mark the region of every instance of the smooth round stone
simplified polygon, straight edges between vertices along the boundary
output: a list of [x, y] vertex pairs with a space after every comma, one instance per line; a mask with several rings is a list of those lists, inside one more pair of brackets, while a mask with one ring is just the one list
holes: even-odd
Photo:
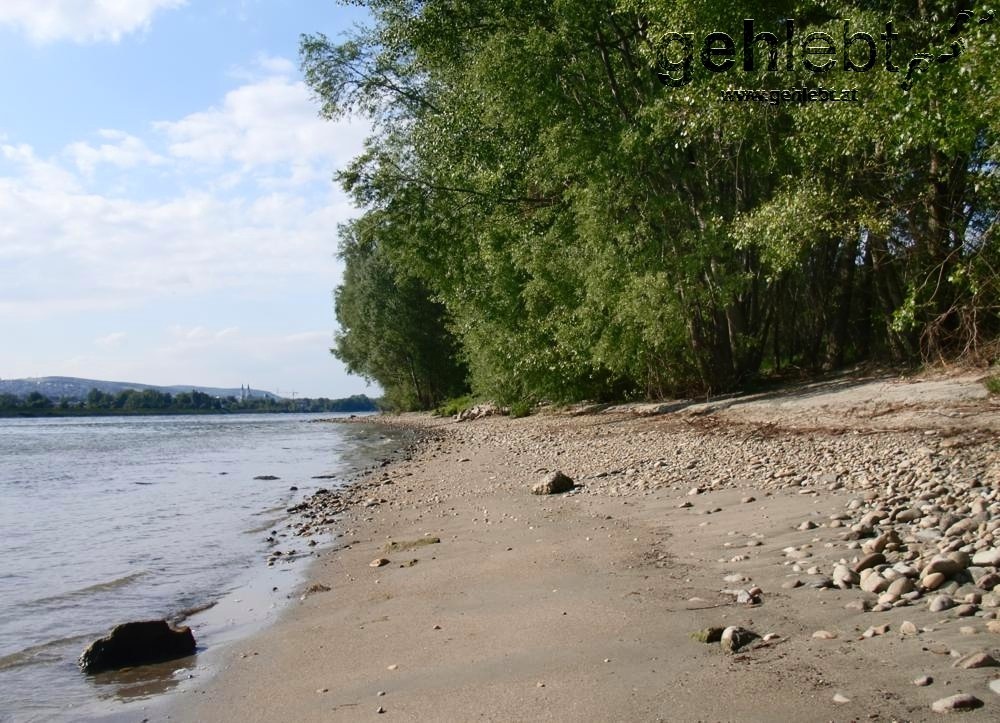
[[887, 605], [892, 605], [899, 599], [897, 595], [889, 592], [884, 592], [879, 596], [878, 601], [878, 606]]
[[899, 522], [913, 522], [924, 516], [920, 509], [914, 507], [903, 511], [896, 515], [895, 521]]
[[885, 564], [886, 560], [884, 555], [880, 552], [874, 552], [864, 556], [859, 561], [854, 567], [854, 571], [858, 573], [881, 564]]
[[884, 591], [889, 587], [889, 582], [877, 574], [872, 574], [862, 579], [860, 586], [862, 590], [872, 593], [879, 593]]
[[887, 589], [886, 592], [897, 596], [901, 596], [914, 590], [914, 586], [911, 580], [907, 577], [900, 577], [892, 581], [892, 582]]
[[971, 562], [971, 558], [968, 553], [959, 549], [948, 553], [947, 557], [952, 560], [964, 570], [970, 566]]
[[859, 584], [860, 576], [846, 565], [839, 564], [834, 567], [832, 575], [833, 582], [839, 587], [848, 587]]
[[953, 600], [949, 597], [945, 595], [937, 595], [930, 599], [928, 605], [928, 609], [932, 612], [941, 612], [954, 606]]
[[927, 590], [934, 590], [940, 587], [947, 579], [943, 573], [939, 572], [933, 572], [933, 573], [923, 576], [921, 580], [921, 586]]
[[942, 698], [934, 702], [931, 707], [934, 712], [941, 713], [947, 713], [957, 711], [976, 709], [982, 706], [984, 702], [970, 694], [961, 693]]
[[979, 566], [989, 566], [996, 567], [1000, 566], [1000, 546], [994, 548], [980, 551], [975, 553], [972, 558], [972, 564]]
[[935, 573], [940, 573], [947, 577], [952, 575], [965, 568], [959, 562], [949, 557], [936, 557], [923, 568], [921, 574], [924, 579]]

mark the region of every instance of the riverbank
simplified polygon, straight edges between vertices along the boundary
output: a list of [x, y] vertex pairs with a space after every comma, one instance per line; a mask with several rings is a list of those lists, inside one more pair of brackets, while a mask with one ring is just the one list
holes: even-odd
[[[935, 702], [965, 692], [982, 703], [966, 720], [996, 720], [1000, 696], [989, 688], [1000, 670], [989, 663], [1000, 658], [998, 556], [1000, 516], [999, 406], [972, 376], [915, 381], [845, 379], [760, 395], [707, 402], [567, 410], [515, 420], [495, 417], [463, 423], [414, 415], [380, 420], [422, 429], [420, 449], [372, 474], [338, 500], [339, 545], [323, 552], [310, 571], [312, 591], [273, 627], [233, 647], [210, 684], [181, 693], [171, 720], [351, 720], [380, 715], [401, 720], [772, 720], [929, 719]], [[692, 631], [738, 625], [764, 637], [733, 654], [691, 638]], [[557, 468], [579, 484], [565, 496], [531, 496], [530, 486]], [[316, 514], [332, 502], [319, 495]]]

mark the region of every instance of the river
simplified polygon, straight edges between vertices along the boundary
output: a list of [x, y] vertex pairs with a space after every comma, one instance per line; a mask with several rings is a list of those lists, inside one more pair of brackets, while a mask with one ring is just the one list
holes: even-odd
[[[211, 603], [219, 605], [189, 619], [202, 654], [249, 633], [274, 618], [295, 594], [312, 551], [300, 537], [284, 536], [288, 508], [319, 487], [335, 488], [363, 467], [392, 454], [403, 443], [375, 425], [315, 423], [321, 415], [251, 415], [0, 419], [0, 721], [95, 719], [128, 711], [205, 673], [197, 657], [127, 673], [84, 676], [75, 664], [82, 648], [120, 622], [167, 617]], [[273, 549], [294, 550], [298, 553], [269, 568], [265, 562]], [[266, 541], [276, 531], [278, 545]]]

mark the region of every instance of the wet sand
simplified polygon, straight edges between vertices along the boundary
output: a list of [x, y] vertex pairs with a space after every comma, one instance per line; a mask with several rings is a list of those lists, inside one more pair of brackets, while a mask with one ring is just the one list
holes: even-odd
[[[988, 687], [1000, 668], [953, 668], [958, 655], [981, 651], [1000, 659], [1000, 635], [988, 626], [997, 615], [989, 592], [969, 617], [927, 610], [928, 595], [874, 612], [857, 610], [857, 601], [879, 597], [859, 590], [812, 586], [839, 561], [853, 565], [866, 553], [843, 535], [889, 491], [921, 482], [922, 459], [940, 484], [985, 497], [987, 521], [996, 509], [1000, 475], [996, 452], [1000, 410], [971, 377], [916, 383], [878, 380], [716, 405], [642, 405], [577, 414], [571, 410], [517, 420], [495, 417], [461, 423], [411, 415], [386, 422], [419, 427], [427, 434], [417, 453], [370, 475], [352, 493], [354, 502], [336, 519], [341, 538], [312, 565], [309, 584], [330, 587], [294, 604], [277, 624], [225, 651], [217, 676], [177, 694], [168, 718], [185, 721], [352, 721], [372, 718], [419, 721], [915, 720], [936, 719], [931, 703], [958, 692], [971, 693], [984, 703], [962, 720], [997, 720], [1000, 697]], [[776, 637], [732, 654], [690, 637], [701, 628], [734, 625]], [[555, 468], [572, 476], [580, 486], [566, 495], [534, 496], [529, 487]], [[891, 544], [885, 554], [918, 560], [915, 544]], [[758, 604], [739, 604], [734, 593], [761, 587]], [[920, 632], [901, 635], [903, 621], [912, 621]], [[912, 684], [922, 674], [934, 678], [929, 687]], [[886, 632], [864, 638], [866, 629], [885, 625]], [[880, 393], [889, 398], [880, 409], [870, 406]], [[957, 578], [949, 592], [966, 595]]]

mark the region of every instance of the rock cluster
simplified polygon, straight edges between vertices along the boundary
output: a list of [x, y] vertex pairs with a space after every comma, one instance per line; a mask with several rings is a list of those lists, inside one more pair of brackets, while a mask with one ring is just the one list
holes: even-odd
[[454, 421], [459, 422], [468, 421], [493, 416], [504, 416], [509, 415], [510, 411], [508, 407], [501, 407], [491, 403], [484, 403], [475, 405], [457, 414], [453, 417]]
[[[924, 601], [929, 611], [939, 614], [949, 610], [956, 617], [974, 615], [1000, 607], [1000, 486], [977, 477], [943, 483], [930, 475], [869, 490], [848, 502], [844, 512], [831, 515], [825, 524], [836, 533], [845, 556], [833, 562], [825, 577], [823, 565], [814, 563], [808, 571], [814, 575], [814, 586], [830, 585], [845, 589], [856, 588], [866, 594], [866, 609], [879, 612]], [[799, 570], [810, 551], [792, 547], [784, 554]]]

